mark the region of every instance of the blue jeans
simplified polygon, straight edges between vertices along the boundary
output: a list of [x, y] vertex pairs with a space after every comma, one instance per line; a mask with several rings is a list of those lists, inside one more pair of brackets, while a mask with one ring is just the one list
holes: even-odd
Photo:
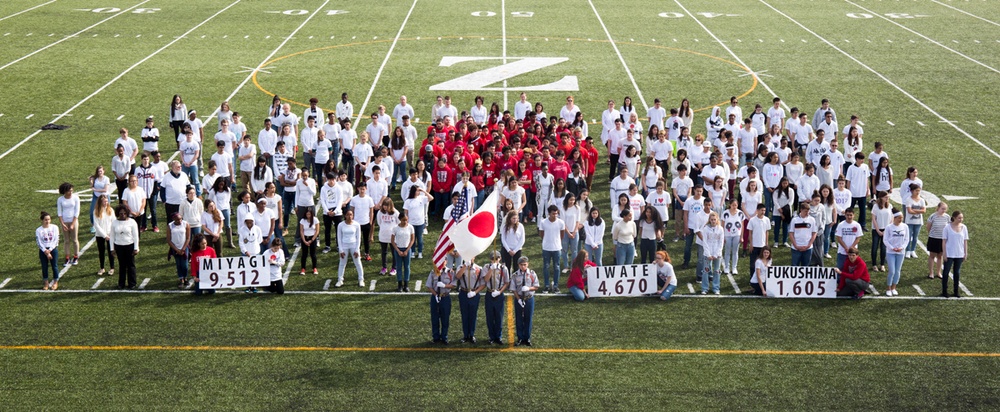
[[92, 228], [94, 225], [94, 212], [98, 199], [98, 195], [94, 194], [93, 194], [91, 198], [89, 214], [90, 221]]
[[705, 263], [705, 270], [707, 271], [702, 274], [701, 286], [702, 292], [707, 292], [708, 290], [710, 280], [709, 277], [711, 277], [712, 290], [716, 292], [720, 291], [721, 276], [720, 275], [720, 268], [722, 260], [721, 258], [710, 260], [706, 258], [704, 259]]
[[910, 252], [915, 252], [917, 246], [918, 236], [923, 225], [913, 224], [907, 224], [910, 234], [910, 240], [905, 251]]
[[283, 222], [285, 222], [284, 228], [291, 228], [291, 222], [289, 221], [289, 217], [290, 213], [294, 210], [296, 191], [285, 191], [282, 195], [283, 218]]
[[550, 285], [550, 271], [551, 271], [554, 283], [558, 288], [560, 272], [559, 257], [560, 251], [549, 251], [543, 250], [542, 253], [543, 262], [544, 286], [546, 287]]
[[393, 250], [396, 272], [397, 282], [409, 282], [410, 278], [410, 265], [411, 253], [409, 252], [402, 255]]
[[886, 258], [888, 265], [887, 286], [893, 286], [899, 283], [901, 269], [904, 259], [904, 253], [887, 253]]
[[635, 245], [632, 243], [626, 243], [616, 242], [615, 260], [615, 264], [618, 265], [633, 264], [635, 255]]
[[515, 301], [514, 305], [516, 334], [519, 341], [526, 341], [530, 340], [532, 327], [534, 304], [534, 298], [532, 297], [523, 300], [525, 306], [523, 307]]
[[197, 163], [190, 166], [182, 166], [182, 172], [186, 174], [189, 178], [190, 182], [194, 185], [196, 192], [197, 196], [201, 196], [201, 192], [199, 172]]
[[598, 266], [602, 266], [603, 243], [599, 245], [595, 248], [585, 244], [584, 247], [588, 254], [589, 259], [594, 262]]
[[684, 258], [683, 265], [689, 265], [692, 250], [692, 246], [694, 242], [696, 236], [693, 230], [685, 237], [684, 254]]
[[722, 260], [728, 273], [735, 273], [738, 263], [739, 254], [738, 249], [740, 242], [740, 236], [726, 236], [725, 240]]
[[442, 340], [447, 341], [451, 309], [451, 299], [449, 294], [441, 297], [439, 303], [435, 296], [430, 295], [430, 312], [432, 327], [432, 336], [434, 340]]
[[668, 285], [663, 291], [660, 295], [661, 299], [666, 300], [670, 299], [676, 288], [676, 285]]
[[462, 262], [462, 258], [449, 252], [445, 257], [446, 261], [445, 268], [450, 268], [456, 271]]
[[[954, 279], [954, 287], [953, 285], [954, 295], [958, 295], [961, 267], [964, 262], [965, 258], [947, 258], [943, 264], [942, 283], [942, 292], [943, 294], [947, 292], [948, 283], [949, 279], [949, 275], [952, 275]], [[952, 268], [955, 271], [952, 273]]]
[[414, 251], [417, 253], [422, 253], [423, 247], [423, 241], [424, 231], [427, 225], [413, 225], [415, 240], [413, 247], [411, 249], [411, 256]]
[[782, 218], [779, 216], [772, 216], [773, 243], [778, 244], [782, 244], [787, 242], [788, 238], [788, 226], [784, 224]]
[[834, 241], [833, 230], [835, 224], [830, 223], [824, 227], [823, 238], [823, 255], [828, 254], [831, 247], [832, 242]]
[[[838, 252], [836, 256], [836, 266], [838, 269], [843, 268], [843, 263], [847, 260], [847, 256], [848, 255], [839, 253], [840, 249], [838, 249]], [[870, 262], [871, 265], [874, 266], [874, 262]]]
[[[393, 176], [390, 182], [390, 190], [395, 191], [397, 179], [405, 179], [408, 175], [407, 161], [405, 160], [398, 164], [394, 163], [393, 172]], [[404, 196], [409, 194], [403, 194]]]
[[188, 277], [188, 261], [185, 256], [180, 256], [174, 255], [172, 258], [175, 260], [176, 271], [178, 279], [183, 279]]
[[41, 266], [43, 280], [47, 280], [49, 275], [48, 274], [50, 266], [52, 271], [54, 280], [58, 282], [60, 275], [58, 267], [58, 248], [53, 248], [50, 252], [52, 259], [50, 260], [46, 258], [45, 253], [39, 250], [39, 259]]
[[577, 301], [584, 301], [585, 299], [585, 294], [583, 290], [575, 286], [569, 288], [570, 293], [574, 300]]
[[563, 234], [562, 237], [561, 266], [568, 268], [572, 265], [574, 259], [579, 248], [578, 246], [580, 238], [578, 233], [571, 239], [568, 234]]
[[765, 216], [771, 216], [773, 213], [773, 206], [774, 208], [773, 199], [773, 190], [769, 190], [766, 188], [764, 188], [763, 195], [765, 206], [766, 207], [765, 212]]
[[495, 298], [487, 292], [485, 299], [485, 313], [489, 339], [497, 341], [502, 341], [503, 320], [505, 312], [504, 303], [505, 295], [501, 294]]
[[791, 266], [808, 266], [812, 252], [812, 247], [804, 251], [799, 251], [792, 247], [791, 252]]

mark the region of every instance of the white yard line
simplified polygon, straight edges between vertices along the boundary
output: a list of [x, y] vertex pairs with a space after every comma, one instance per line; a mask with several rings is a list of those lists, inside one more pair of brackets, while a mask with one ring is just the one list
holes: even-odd
[[952, 9], [959, 12], [975, 18], [994, 25], [996, 26], [1000, 26], [1000, 23], [995, 22], [981, 17], [965, 11], [949, 5], [935, 0], [931, 0], [932, 2]]
[[[920, 240], [918, 240], [917, 243], [918, 246], [924, 253], [929, 255], [929, 252], [926, 247], [924, 243]], [[969, 290], [963, 283], [959, 282], [959, 285], [960, 289], [968, 295], [973, 297], [973, 295]], [[949, 277], [950, 279], [954, 279], [953, 275], [949, 273]]]
[[735, 292], [738, 294], [742, 293], [733, 275], [729, 274], [727, 276]]
[[352, 128], [356, 129], [361, 124], [361, 120], [365, 115], [364, 113], [367, 106], [376, 87], [382, 73], [408, 21], [418, 1], [419, 0], [414, 0], [397, 33], [391, 45], [376, 74], [369, 91], [364, 100], [358, 113], [358, 116]]
[[53, 3], [57, 1], [58, 0], [51, 0], [49, 1], [29, 8], [13, 14], [0, 18], [0, 21], [2, 21], [19, 15], [30, 11], [44, 6]]
[[[508, 62], [507, 57], [507, 46], [506, 21], [505, 0], [501, 0], [501, 10], [502, 32], [502, 62], [505, 66]], [[508, 81], [505, 77], [503, 81], [503, 93], [504, 103], [503, 110], [507, 110], [508, 106]]]
[[[690, 12], [686, 7], [677, 0], [673, 1], [712, 37], [721, 46], [739, 63], [747, 70], [748, 70], [755, 79], [774, 97], [778, 97], [776, 93], [766, 84], [762, 78], [739, 57], [723, 42], [697, 18], [695, 14]], [[787, 110], [790, 110], [783, 99], [780, 104]]]
[[287, 267], [283, 275], [283, 283], [286, 284], [288, 283], [289, 277], [295, 262], [301, 250], [301, 246], [297, 246], [293, 252], [290, 259], [286, 261]]
[[[95, 243], [97, 237], [91, 237], [90, 241], [87, 242], [79, 251], [77, 257], [82, 257], [86, 251], [90, 249]], [[59, 274], [60, 278], [64, 276], [74, 265], [67, 265], [61, 269]]]
[[121, 15], [129, 12], [133, 9], [146, 3], [151, 0], [145, 0], [119, 12], [79, 31], [54, 42], [39, 49], [2, 66], [0, 66], [0, 71], [10, 66], [28, 58], [49, 48], [59, 44], [65, 41], [73, 38], [101, 24]]
[[[55, 118], [48, 123], [54, 123], [63, 118], [101, 92], [119, 80], [137, 67], [171, 46], [182, 39], [195, 30], [199, 28], [243, 0], [237, 0], [217, 12], [208, 18], [190, 29], [167, 44], [131, 66], [108, 82]], [[40, 128], [0, 155], [0, 159], [2, 159], [43, 131]]]
[[101, 284], [105, 279], [104, 277], [99, 277], [91, 288], [93, 290], [94, 290], [98, 289]]
[[949, 51], [996, 73], [1000, 74], [1000, 71], [990, 66], [964, 54], [922, 34], [903, 25], [881, 14], [877, 13], [849, 0], [844, 0], [844, 1], [857, 7], [867, 12], [922, 38]]
[[917, 292], [920, 296], [926, 296], [925, 292], [922, 289], [919, 285], [914, 284], [913, 287]]
[[141, 289], [145, 289], [145, 288], [148, 284], [150, 282], [151, 278], [145, 278], [140, 284], [138, 288]]
[[0, 282], [0, 289], [1, 289], [7, 285], [7, 284], [13, 279], [9, 277], [4, 280], [5, 281]]
[[591, 0], [587, 0], [594, 12], [596, 17], [599, 22], [624, 69], [627, 75], [636, 91], [637, 96], [642, 104], [642, 108], [645, 109], [650, 107], [645, 100], [641, 91], [637, 84], [635, 79], [632, 73], [619, 50], [609, 31], [596, 8]]
[[838, 47], [834, 44], [783, 12], [772, 6], [764, 0], [758, 0], [763, 4], [828, 45], [878, 77], [926, 110], [936, 117], [945, 122], [960, 133], [981, 146], [994, 156], [1000, 159], [1000, 154], [967, 132], [960, 128], [923, 102], [890, 80], [885, 76]]
[[[255, 69], [249, 72], [247, 76], [233, 92], [227, 97], [226, 101], [231, 101], [235, 96], [252, 78], [255, 73], [261, 70], [266, 63], [285, 46], [285, 44], [293, 38], [297, 32], [303, 28], [308, 22], [328, 4], [330, 0], [326, 0], [290, 34], [286, 36], [284, 41], [265, 58], [257, 65]], [[217, 107], [208, 117], [205, 121], [207, 123], [216, 115], [221, 107]]]

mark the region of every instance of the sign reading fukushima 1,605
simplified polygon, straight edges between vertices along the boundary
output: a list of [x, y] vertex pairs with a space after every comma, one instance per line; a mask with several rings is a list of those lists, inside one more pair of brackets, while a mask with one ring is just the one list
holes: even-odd
[[767, 271], [765, 286], [768, 297], [805, 298], [836, 298], [836, 290], [838, 282], [838, 275], [832, 267], [804, 267], [782, 266], [770, 266]]
[[245, 256], [201, 259], [199, 263], [199, 288], [204, 289], [233, 288], [260, 287], [265, 287], [270, 284], [270, 280], [266, 258], [262, 255], [256, 256]]
[[587, 291], [589, 296], [594, 297], [637, 296], [654, 293], [657, 286], [655, 269], [653, 264], [635, 264], [630, 265], [591, 267], [587, 269]]

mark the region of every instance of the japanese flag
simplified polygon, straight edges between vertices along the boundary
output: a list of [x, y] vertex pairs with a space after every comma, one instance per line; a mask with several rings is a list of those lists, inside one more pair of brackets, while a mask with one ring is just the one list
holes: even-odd
[[494, 240], [498, 231], [497, 225], [498, 191], [496, 189], [471, 216], [455, 224], [448, 233], [454, 245], [454, 248], [464, 260], [470, 261], [490, 247]]

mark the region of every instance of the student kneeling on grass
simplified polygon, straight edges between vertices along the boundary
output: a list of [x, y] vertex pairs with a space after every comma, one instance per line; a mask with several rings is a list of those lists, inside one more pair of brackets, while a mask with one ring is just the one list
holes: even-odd
[[586, 291], [587, 290], [585, 281], [586, 271], [587, 267], [596, 267], [597, 265], [589, 259], [589, 253], [585, 250], [581, 250], [576, 256], [572, 262], [572, 266], [567, 283], [567, 287], [570, 292], [570, 296], [577, 301], [583, 301], [589, 297]]
[[835, 268], [835, 270], [840, 276], [837, 289], [837, 296], [850, 296], [854, 299], [859, 299], [863, 297], [869, 286], [870, 278], [866, 263], [860, 257], [856, 248], [852, 247], [847, 250], [847, 258], [841, 267]]
[[276, 237], [270, 242], [270, 248], [264, 254], [268, 261], [270, 277], [270, 284], [266, 290], [273, 293], [280, 294], [284, 294], [283, 279], [281, 269], [285, 262], [285, 255], [282, 249], [282, 240]]
[[669, 255], [666, 251], [657, 251], [655, 255], [654, 263], [657, 275], [657, 279], [659, 288], [657, 292], [661, 300], [665, 301], [671, 298], [677, 286], [677, 281]]

